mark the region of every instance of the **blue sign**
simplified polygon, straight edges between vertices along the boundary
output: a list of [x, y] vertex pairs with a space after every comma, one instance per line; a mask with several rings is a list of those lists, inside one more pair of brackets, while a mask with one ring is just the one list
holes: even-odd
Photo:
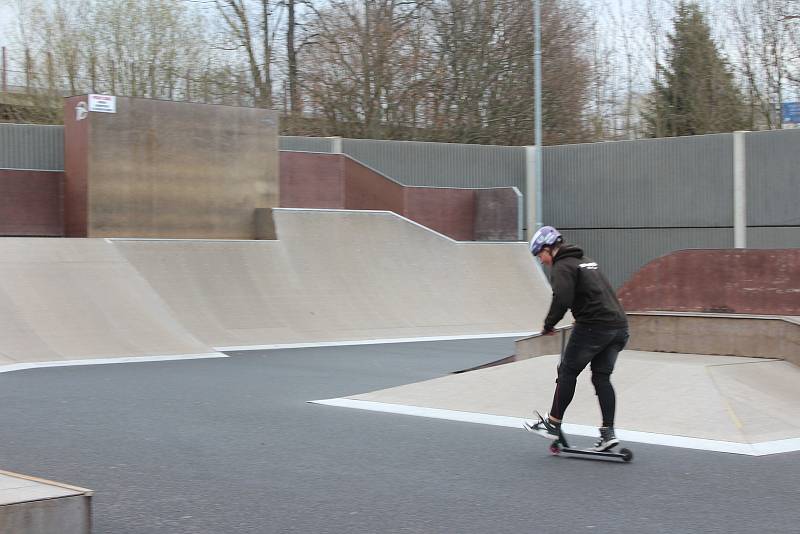
[[782, 104], [782, 122], [787, 123], [800, 124], [800, 102], [789, 102]]

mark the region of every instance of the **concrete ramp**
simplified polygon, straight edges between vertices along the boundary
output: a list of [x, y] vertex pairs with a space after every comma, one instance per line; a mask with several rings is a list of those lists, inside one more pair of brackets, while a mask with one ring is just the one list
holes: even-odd
[[459, 243], [390, 212], [303, 210], [285, 209], [274, 214], [279, 239], [271, 241], [216, 240], [54, 239], [7, 238], [0, 241], [0, 364], [25, 366], [33, 362], [56, 362], [113, 358], [210, 355], [216, 347], [230, 350], [306, 344], [462, 337], [530, 333], [540, 327], [550, 299], [550, 288], [524, 243]]
[[[800, 368], [783, 361], [735, 357], [670, 354], [632, 351], [622, 351], [614, 378], [618, 401], [617, 426], [624, 440], [748, 454], [763, 454], [800, 449]], [[342, 406], [520, 427], [521, 418], [530, 418], [534, 409], [546, 412], [551, 404], [558, 355], [541, 357], [399, 387], [322, 402]], [[580, 375], [575, 397], [568, 411], [566, 432], [596, 436], [600, 415], [589, 372]]]
[[332, 342], [454, 337], [531, 332], [540, 329], [552, 292], [538, 266], [532, 261], [525, 243], [464, 243], [451, 240], [391, 212], [279, 209], [274, 211], [277, 241], [113, 240], [114, 245], [168, 305], [172, 315], [203, 343], [224, 350]]
[[0, 241], [0, 365], [23, 365], [34, 362], [168, 355], [206, 354], [213, 351], [190, 334], [174, 319], [160, 298], [117, 251], [115, 246], [102, 239], [58, 239], [4, 238]]

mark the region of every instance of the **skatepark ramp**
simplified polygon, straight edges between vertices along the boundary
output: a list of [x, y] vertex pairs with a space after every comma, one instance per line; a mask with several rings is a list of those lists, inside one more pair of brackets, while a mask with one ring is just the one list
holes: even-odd
[[118, 251], [114, 245], [102, 239], [20, 238], [2, 238], [0, 242], [0, 366], [24, 367], [32, 362], [58, 362], [89, 359], [171, 355], [207, 354], [214, 351], [200, 342], [181, 326], [151, 287]]
[[113, 240], [116, 247], [162, 298], [178, 321], [205, 344], [226, 350], [316, 343], [454, 337], [529, 332], [542, 322], [551, 290], [524, 243], [459, 243], [391, 212], [289, 209], [275, 209], [276, 241], [185, 241]]
[[[626, 441], [758, 456], [800, 450], [800, 413], [796, 408], [800, 400], [800, 368], [779, 360], [691, 354], [671, 354], [624, 350], [620, 355], [614, 378], [617, 400], [617, 435]], [[531, 418], [532, 409], [545, 410], [551, 403], [559, 355], [549, 355], [376, 391], [313, 402], [334, 406], [510, 427], [522, 430], [522, 419]], [[568, 434], [596, 437], [600, 414], [588, 371], [579, 376], [574, 399], [569, 408], [565, 429]], [[545, 442], [532, 437], [545, 450]]]
[[550, 288], [524, 243], [461, 243], [438, 234], [391, 212], [279, 209], [273, 212], [278, 239], [270, 241], [214, 240], [76, 239], [7, 238], [0, 241], [0, 365], [22, 367], [31, 363], [135, 357], [221, 356], [213, 351], [310, 344], [447, 338], [530, 333], [542, 323], [550, 298]]

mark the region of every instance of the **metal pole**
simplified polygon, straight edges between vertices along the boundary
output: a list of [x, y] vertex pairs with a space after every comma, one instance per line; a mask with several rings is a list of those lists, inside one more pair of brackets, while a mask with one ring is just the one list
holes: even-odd
[[543, 173], [542, 166], [542, 108], [541, 101], [542, 97], [541, 78], [541, 58], [542, 54], [541, 47], [541, 23], [540, 0], [534, 0], [534, 77], [535, 99], [535, 169], [536, 229], [543, 227], [543, 205], [542, 182]]
[[7, 63], [6, 48], [4, 45], [2, 48], [2, 91], [5, 92], [7, 91]]
[[734, 248], [746, 248], [746, 233], [747, 229], [746, 212], [746, 173], [745, 138], [746, 132], [742, 131], [733, 132], [734, 148], [734, 212], [733, 216], [734, 228]]
[[537, 229], [537, 211], [536, 174], [536, 146], [524, 146], [525, 154], [525, 169], [526, 183], [525, 208], [527, 215], [525, 222], [527, 241], [531, 240], [533, 235]]

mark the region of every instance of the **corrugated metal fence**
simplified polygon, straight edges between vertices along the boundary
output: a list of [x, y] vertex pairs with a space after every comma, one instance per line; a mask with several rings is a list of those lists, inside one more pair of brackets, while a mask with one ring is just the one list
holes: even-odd
[[733, 246], [733, 134], [550, 147], [544, 149], [544, 221], [561, 229], [568, 240], [580, 244], [587, 254], [598, 261], [615, 286], [619, 286], [645, 263], [661, 255], [681, 248], [727, 248]]
[[[545, 223], [561, 228], [569, 240], [583, 245], [587, 254], [598, 260], [615, 285], [620, 285], [644, 264], [658, 256], [682, 248], [726, 248], [733, 247], [733, 134], [547, 147], [543, 150]], [[479, 187], [512, 186], [526, 192], [525, 148], [434, 143], [325, 138], [281, 137], [280, 149], [331, 153], [339, 150], [405, 185], [422, 185], [444, 187]], [[746, 134], [748, 246], [752, 248], [800, 247], [800, 129]], [[0, 167], [52, 169], [63, 169], [63, 128], [52, 126], [0, 125]]]
[[30, 169], [43, 170], [63, 170], [64, 164], [63, 148], [64, 144], [63, 135], [64, 130], [63, 126], [28, 125], [22, 124], [0, 124], [0, 168]]

